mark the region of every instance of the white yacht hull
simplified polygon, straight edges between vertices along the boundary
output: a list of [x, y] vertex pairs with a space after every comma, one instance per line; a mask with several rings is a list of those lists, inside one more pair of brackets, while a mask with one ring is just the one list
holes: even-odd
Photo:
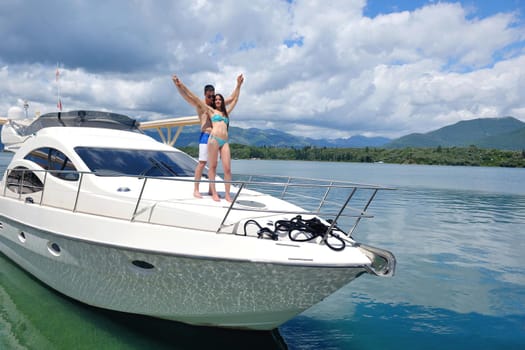
[[[113, 310], [146, 315], [183, 322], [190, 324], [262, 330], [274, 329], [345, 285], [365, 271], [364, 267], [319, 267], [246, 261], [224, 260], [183, 256], [129, 249], [73, 239], [54, 234], [0, 217], [3, 226], [0, 237], [0, 251], [49, 286], [70, 297], [90, 305]], [[50, 253], [49, 242], [54, 242], [61, 247], [60, 257]], [[133, 265], [132, 261], [146, 261], [156, 267], [152, 269], [146, 269]], [[20, 241], [20, 232], [24, 232], [25, 242]]]
[[0, 251], [44, 283], [70, 297], [97, 307], [179, 321], [191, 324], [264, 330], [273, 329], [331, 294], [365, 272], [380, 276], [393, 276], [396, 258], [389, 252], [357, 243], [351, 236], [361, 219], [371, 217], [366, 211], [378, 191], [386, 188], [349, 182], [248, 175], [248, 179], [228, 182], [215, 178], [218, 193], [230, 191], [233, 201], [216, 201], [206, 195], [209, 184], [202, 180], [200, 186], [205, 198], [195, 198], [193, 176], [197, 162], [188, 155], [139, 132], [137, 121], [125, 116], [101, 111], [72, 111], [64, 113], [48, 113], [26, 123], [11, 121], [2, 128], [2, 141], [14, 155], [0, 182]]

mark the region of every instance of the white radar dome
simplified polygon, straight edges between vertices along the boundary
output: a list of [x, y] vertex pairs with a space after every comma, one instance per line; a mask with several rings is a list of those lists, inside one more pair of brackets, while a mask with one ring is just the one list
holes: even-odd
[[25, 118], [25, 114], [22, 108], [21, 108], [17, 106], [13, 106], [11, 107], [10, 107], [7, 113], [7, 118], [10, 119], [23, 119]]

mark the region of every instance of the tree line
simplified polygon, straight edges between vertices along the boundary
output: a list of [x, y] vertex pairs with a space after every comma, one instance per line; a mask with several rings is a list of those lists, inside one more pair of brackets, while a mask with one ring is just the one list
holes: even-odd
[[[307, 146], [300, 148], [290, 148], [266, 146], [261, 147], [237, 144], [230, 144], [232, 159], [239, 159], [295, 160], [318, 161], [352, 162], [373, 163], [378, 162], [398, 164], [452, 165], [457, 166], [489, 166], [525, 168], [525, 150], [515, 151], [479, 148], [475, 146], [463, 147], [412, 148], [412, 147], [392, 149], [370, 147], [360, 148], [335, 148]], [[197, 147], [180, 147], [184, 151], [196, 158], [198, 153]]]

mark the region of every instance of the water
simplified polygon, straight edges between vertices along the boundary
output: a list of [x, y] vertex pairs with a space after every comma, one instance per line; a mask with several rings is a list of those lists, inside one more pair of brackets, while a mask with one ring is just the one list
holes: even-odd
[[[364, 243], [388, 249], [395, 253], [398, 263], [396, 274], [393, 278], [381, 278], [364, 275], [322, 302], [283, 325], [276, 332], [241, 332], [188, 326], [176, 323], [96, 309], [73, 301], [47, 288], [0, 254], [0, 349], [206, 349], [210, 348], [249, 349], [445, 349], [525, 349], [525, 169], [450, 167], [373, 164], [238, 160], [232, 166], [235, 173], [270, 174], [348, 180], [394, 186], [398, 190], [380, 193], [370, 209], [376, 218], [362, 221], [354, 236]], [[6, 155], [0, 155], [0, 168], [6, 167]]]

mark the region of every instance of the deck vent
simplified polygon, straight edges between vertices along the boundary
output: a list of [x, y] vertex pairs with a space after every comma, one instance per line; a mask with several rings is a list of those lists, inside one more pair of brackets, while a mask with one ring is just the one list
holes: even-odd
[[267, 206], [263, 203], [257, 202], [258, 201], [246, 200], [238, 200], [234, 203], [238, 206], [241, 207], [253, 208], [262, 209], [266, 207]]
[[61, 249], [59, 245], [56, 243], [52, 242], [48, 242], [47, 247], [49, 252], [53, 255], [59, 257], [61, 253]]
[[26, 236], [24, 232], [20, 232], [18, 236], [18, 239], [21, 241], [19, 242], [25, 243], [26, 241]]
[[155, 268], [155, 266], [145, 261], [139, 260], [135, 260], [131, 263], [136, 267], [146, 270], [150, 270]]

